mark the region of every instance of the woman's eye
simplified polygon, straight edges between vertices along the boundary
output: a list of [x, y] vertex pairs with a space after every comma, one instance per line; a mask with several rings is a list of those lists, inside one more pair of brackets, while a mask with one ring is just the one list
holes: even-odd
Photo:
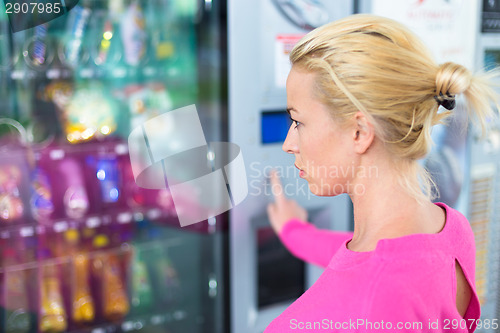
[[299, 125], [301, 123], [297, 121], [292, 118], [289, 119], [293, 122], [291, 123], [295, 123], [294, 129], [295, 127], [296, 129]]

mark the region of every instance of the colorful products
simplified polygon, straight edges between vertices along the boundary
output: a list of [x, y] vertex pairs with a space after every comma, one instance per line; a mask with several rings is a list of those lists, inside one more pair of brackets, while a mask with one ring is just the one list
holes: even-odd
[[79, 246], [79, 232], [73, 229], [66, 231], [65, 236], [68, 247], [68, 251], [72, 257], [70, 270], [71, 274], [72, 300], [72, 306], [71, 317], [74, 322], [78, 324], [89, 323], [93, 321], [95, 316], [95, 307], [93, 298], [90, 289], [89, 280], [89, 261], [87, 253], [80, 251]]
[[105, 63], [108, 57], [113, 36], [114, 29], [111, 20], [107, 20], [104, 25], [104, 30], [102, 34], [102, 39], [99, 44], [98, 51], [98, 53], [94, 60], [95, 64], [97, 65], [101, 65]]
[[60, 281], [57, 274], [57, 266], [48, 264], [42, 267], [42, 275], [40, 289], [40, 297], [41, 303], [39, 327], [41, 332], [64, 332], [67, 327], [67, 319], [62, 297]]
[[20, 196], [21, 171], [19, 167], [14, 165], [6, 165], [4, 166], [0, 166], [0, 222], [11, 222], [22, 217], [24, 210], [24, 206]]
[[79, 165], [74, 159], [66, 158], [59, 165], [59, 170], [65, 177], [67, 188], [64, 194], [63, 202], [65, 210], [67, 216], [73, 218], [81, 218], [86, 214], [89, 208], [89, 201], [87, 195], [81, 170]]
[[91, 9], [77, 5], [70, 11], [69, 26], [70, 34], [68, 37], [63, 49], [60, 53], [66, 64], [72, 67], [79, 65], [81, 63], [83, 50], [83, 37], [86, 30], [91, 13]]
[[64, 110], [67, 106], [71, 100], [73, 93], [73, 83], [69, 81], [65, 81], [61, 80], [62, 81], [54, 81], [47, 85], [42, 93], [40, 94], [42, 99], [45, 101], [52, 101], [60, 110]]
[[28, 309], [28, 297], [26, 287], [26, 275], [24, 270], [17, 268], [13, 268], [9, 269], [8, 267], [17, 264], [16, 252], [12, 249], [7, 249], [4, 253], [4, 264], [7, 268], [4, 273], [5, 279], [5, 286], [6, 290], [5, 299], [5, 331], [8, 333], [25, 333], [29, 332], [31, 324], [31, 319]]
[[137, 1], [135, 1], [128, 7], [122, 20], [121, 29], [122, 36], [125, 52], [125, 60], [129, 65], [136, 66], [144, 59], [146, 52], [146, 37], [144, 15], [141, 7]]
[[70, 143], [75, 143], [89, 140], [93, 138], [102, 138], [108, 136], [116, 130], [117, 124], [118, 107], [115, 101], [104, 91], [104, 87], [96, 86], [82, 87], [76, 90], [70, 101], [64, 111], [66, 123], [65, 128], [67, 139]]
[[51, 190], [47, 175], [42, 169], [36, 168], [32, 175], [32, 190], [31, 205], [32, 213], [35, 219], [39, 220], [48, 219], [54, 210], [54, 206], [52, 200]]
[[152, 239], [155, 239], [153, 246], [147, 257], [148, 265], [151, 270], [151, 276], [158, 291], [156, 294], [158, 302], [164, 306], [171, 306], [178, 302], [182, 296], [180, 279], [176, 269], [171, 261], [164, 245], [160, 240], [162, 237], [160, 231], [157, 229], [152, 229], [149, 235]]
[[52, 46], [49, 39], [47, 35], [47, 24], [43, 24], [35, 27], [34, 30], [34, 36], [25, 42], [23, 55], [26, 63], [32, 68], [36, 70], [43, 70], [47, 68], [51, 63], [54, 57], [54, 53], [52, 50]]
[[112, 203], [117, 202], [121, 194], [119, 190], [118, 162], [116, 158], [100, 158], [97, 162], [97, 167], [96, 176], [99, 181], [100, 188], [102, 201], [106, 203]]
[[145, 313], [151, 310], [153, 305], [153, 292], [148, 270], [145, 262], [143, 258], [144, 255], [142, 251], [136, 246], [133, 251], [131, 270], [130, 274], [132, 278], [131, 291], [131, 302], [134, 312], [139, 313]]
[[[106, 320], [114, 321], [122, 319], [129, 311], [130, 306], [125, 287], [123, 281], [120, 266], [120, 261], [116, 254], [103, 251], [98, 253], [93, 261], [93, 267], [94, 273], [99, 284], [100, 302], [102, 306], [103, 315]], [[101, 249], [108, 245], [110, 239], [105, 235], [97, 235], [94, 239], [94, 248]]]

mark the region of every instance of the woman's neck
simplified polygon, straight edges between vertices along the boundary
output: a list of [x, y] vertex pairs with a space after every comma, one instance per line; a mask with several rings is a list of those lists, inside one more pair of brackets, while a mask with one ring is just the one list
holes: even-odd
[[435, 205], [429, 200], [420, 204], [397, 180], [395, 176], [396, 170], [391, 166], [384, 168], [380, 166], [377, 177], [356, 180], [364, 189], [364, 193], [350, 193], [354, 209], [354, 231], [353, 238], [349, 243], [348, 248], [354, 251], [370, 251], [375, 249], [378, 241], [385, 238], [394, 238], [416, 233], [435, 233], [440, 231], [444, 225], [444, 214], [441, 208]]

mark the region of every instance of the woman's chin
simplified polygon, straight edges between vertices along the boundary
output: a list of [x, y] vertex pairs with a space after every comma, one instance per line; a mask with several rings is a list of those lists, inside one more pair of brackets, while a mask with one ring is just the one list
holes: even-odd
[[320, 186], [318, 184], [312, 183], [308, 180], [308, 186], [310, 191], [313, 195], [327, 197], [333, 197], [344, 193], [345, 192], [336, 193], [338, 192], [333, 190], [336, 188], [335, 185], [332, 189], [332, 187], [328, 185]]
[[309, 189], [312, 194], [316, 196], [334, 196], [338, 194], [334, 194], [330, 193], [331, 192], [327, 190], [317, 186], [317, 185], [309, 183]]

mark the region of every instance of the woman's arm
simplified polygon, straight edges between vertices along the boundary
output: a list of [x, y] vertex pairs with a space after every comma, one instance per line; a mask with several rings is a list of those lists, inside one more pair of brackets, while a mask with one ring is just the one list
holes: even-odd
[[326, 230], [322, 229], [318, 229], [312, 224], [296, 219], [292, 219], [286, 223], [278, 234], [279, 238], [288, 250], [295, 256], [307, 262], [326, 267], [335, 253], [346, 240], [352, 238], [352, 232]]

